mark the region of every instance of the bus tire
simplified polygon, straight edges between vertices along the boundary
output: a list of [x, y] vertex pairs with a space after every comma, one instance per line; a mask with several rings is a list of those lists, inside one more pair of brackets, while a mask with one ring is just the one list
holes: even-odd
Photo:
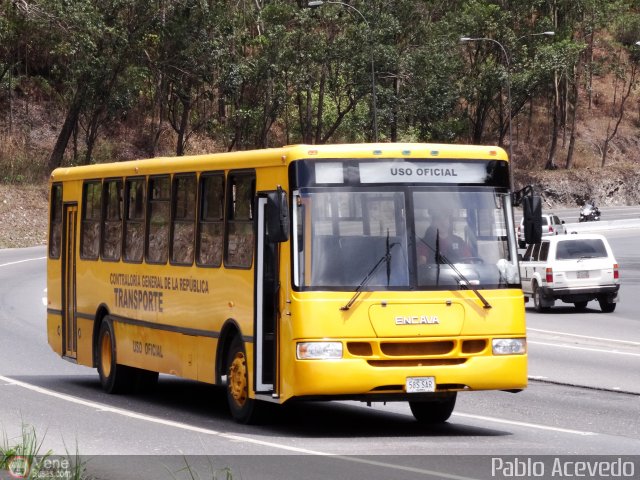
[[117, 363], [117, 355], [116, 338], [110, 316], [106, 316], [101, 323], [97, 344], [97, 356], [98, 362], [97, 367], [102, 387], [104, 391], [111, 394], [122, 393], [131, 390], [135, 379], [135, 371], [133, 368], [123, 365]]
[[249, 397], [249, 378], [246, 352], [242, 340], [236, 335], [233, 339], [227, 352], [226, 364], [227, 384], [227, 399], [231, 414], [236, 422], [246, 424], [254, 424], [259, 422], [260, 402]]
[[418, 422], [424, 424], [437, 424], [446, 422], [453, 412], [455, 405], [457, 396], [457, 392], [453, 392], [442, 395], [432, 400], [423, 400], [409, 401], [409, 405], [412, 413]]

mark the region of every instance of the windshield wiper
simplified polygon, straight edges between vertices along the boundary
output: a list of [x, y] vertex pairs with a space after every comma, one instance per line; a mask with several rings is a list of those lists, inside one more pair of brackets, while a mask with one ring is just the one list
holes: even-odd
[[439, 243], [439, 229], [436, 232], [436, 248], [431, 247], [425, 240], [420, 237], [417, 238], [434, 253], [437, 266], [437, 283], [439, 283], [440, 269], [440, 260], [448, 266], [449, 266], [458, 277], [460, 286], [463, 286], [474, 293], [482, 303], [484, 308], [487, 309], [492, 308], [492, 306], [469, 281], [445, 255], [440, 252]]
[[399, 242], [390, 243], [389, 232], [388, 229], [386, 240], [386, 249], [385, 253], [363, 279], [354, 292], [354, 294], [347, 304], [341, 307], [340, 310], [345, 311], [350, 309], [350, 308], [360, 295], [363, 289], [372, 278], [383, 262], [386, 262], [387, 268], [387, 285], [389, 287], [391, 270], [391, 250], [394, 246], [399, 244]]

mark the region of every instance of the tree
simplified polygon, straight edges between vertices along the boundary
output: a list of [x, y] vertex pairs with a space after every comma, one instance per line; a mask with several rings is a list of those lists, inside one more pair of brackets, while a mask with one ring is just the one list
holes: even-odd
[[[608, 122], [604, 141], [602, 148], [602, 157], [601, 166], [605, 167], [610, 143], [616, 136], [620, 125], [624, 116], [626, 103], [637, 84], [638, 62], [632, 62], [631, 64], [622, 66], [617, 70], [614, 90], [617, 95], [618, 81], [622, 81], [620, 103], [616, 105], [615, 96], [612, 105], [611, 117]], [[612, 129], [611, 125], [612, 121], [616, 121]]]
[[108, 108], [108, 103], [121, 75], [125, 72], [128, 64], [135, 59], [136, 43], [148, 21], [147, 2], [140, 0], [111, 0], [107, 1], [83, 0], [68, 2], [57, 0], [35, 0], [29, 5], [23, 0], [24, 11], [36, 27], [52, 32], [49, 49], [55, 57], [55, 64], [50, 75], [63, 85], [62, 94], [66, 104], [66, 116], [48, 162], [50, 171], [60, 166], [70, 138], [77, 128], [82, 114], [87, 116], [87, 155], [84, 162], [88, 162], [101, 124], [100, 119]]
[[508, 86], [510, 81], [509, 62], [500, 46], [506, 43], [505, 37], [513, 36], [506, 26], [511, 24], [509, 14], [498, 6], [489, 2], [476, 0], [465, 3], [461, 12], [451, 12], [451, 24], [456, 26], [454, 31], [463, 32], [461, 36], [495, 39], [498, 43], [482, 40], [470, 42], [464, 45], [470, 70], [469, 74], [463, 77], [463, 89], [461, 95], [466, 116], [470, 124], [470, 139], [472, 143], [483, 143], [488, 121], [493, 120], [493, 132], [499, 139], [499, 144], [503, 145], [504, 133], [509, 124], [509, 109], [513, 113], [513, 109], [505, 108]]

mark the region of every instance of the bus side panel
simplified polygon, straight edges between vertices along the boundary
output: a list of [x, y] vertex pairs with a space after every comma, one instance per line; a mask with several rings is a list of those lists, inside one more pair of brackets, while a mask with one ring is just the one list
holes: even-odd
[[119, 364], [133, 366], [147, 370], [170, 374], [186, 378], [197, 379], [197, 338], [179, 333], [156, 329], [143, 327], [115, 320], [114, 325], [117, 347], [117, 360]]
[[[78, 251], [77, 256], [76, 281], [77, 327], [78, 331], [77, 346], [77, 363], [85, 366], [94, 367], [93, 344], [93, 339], [95, 320], [95, 316], [101, 303], [97, 297], [102, 292], [107, 292], [110, 290], [104, 285], [100, 284], [94, 271], [102, 265], [99, 262], [91, 260], [82, 260]], [[80, 227], [78, 227], [78, 239], [76, 243], [80, 249]]]
[[61, 260], [49, 259], [47, 263], [47, 334], [48, 342], [53, 351], [62, 356], [62, 315], [61, 294], [61, 285], [60, 281], [61, 275]]
[[93, 367], [93, 349], [92, 343], [94, 320], [86, 318], [78, 317], [77, 322], [78, 339], [77, 344], [77, 355], [76, 359], [78, 364]]
[[216, 356], [215, 356], [218, 346], [218, 338], [199, 337], [197, 340], [197, 361], [198, 365], [197, 380], [211, 384], [215, 383], [215, 368]]

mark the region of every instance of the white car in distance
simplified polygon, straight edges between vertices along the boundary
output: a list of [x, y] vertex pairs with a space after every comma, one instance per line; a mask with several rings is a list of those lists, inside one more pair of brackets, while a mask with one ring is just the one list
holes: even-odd
[[[562, 220], [556, 215], [551, 213], [542, 214], [542, 237], [548, 236], [566, 234], [567, 232], [564, 220]], [[524, 230], [524, 218], [522, 218], [517, 229], [517, 235], [519, 248], [525, 248], [526, 246]]]

